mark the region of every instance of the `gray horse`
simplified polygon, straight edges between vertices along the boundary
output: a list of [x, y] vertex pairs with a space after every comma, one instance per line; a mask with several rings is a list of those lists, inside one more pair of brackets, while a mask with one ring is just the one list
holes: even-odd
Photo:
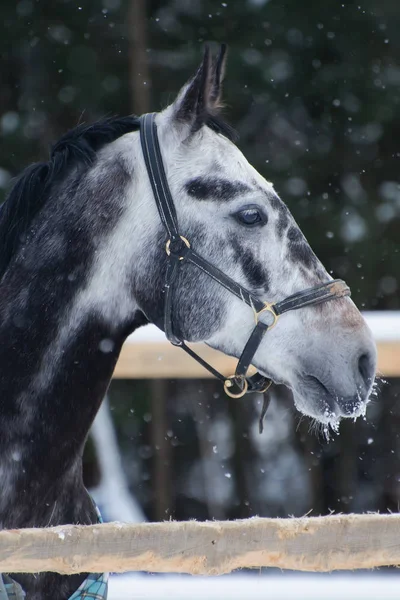
[[[49, 161], [30, 166], [17, 181], [0, 213], [0, 338], [0, 394], [0, 523], [3, 528], [40, 527], [72, 523], [89, 524], [97, 522], [97, 512], [82, 482], [82, 454], [87, 434], [108, 386], [124, 339], [139, 326], [159, 319], [164, 307], [163, 285], [167, 258], [165, 252], [166, 237], [155, 203], [140, 144], [137, 117], [127, 117], [75, 128], [54, 146]], [[162, 157], [181, 230], [186, 234], [196, 252], [262, 300], [277, 301], [303, 289], [325, 283], [331, 278], [310, 248], [295, 221], [273, 188], [247, 161], [232, 140], [232, 132], [219, 117], [224, 54], [212, 63], [207, 57], [173, 104], [156, 116]], [[287, 313], [264, 338], [252, 361], [262, 374], [291, 388], [297, 409], [324, 423], [335, 425], [341, 417], [356, 417], [364, 412], [374, 381], [376, 352], [369, 329], [352, 301], [348, 297]], [[173, 305], [173, 318], [183, 339], [207, 344], [238, 358], [255, 324], [253, 309], [189, 263], [181, 271]], [[64, 576], [44, 572], [36, 576], [16, 574], [11, 578], [23, 587], [29, 600], [69, 599], [88, 575]]]

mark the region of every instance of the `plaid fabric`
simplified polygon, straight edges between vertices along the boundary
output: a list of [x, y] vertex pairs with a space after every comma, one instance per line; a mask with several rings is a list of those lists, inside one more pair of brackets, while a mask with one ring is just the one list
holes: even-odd
[[[108, 581], [109, 573], [105, 573], [103, 574], [89, 574], [75, 593], [71, 596], [69, 600], [106, 600], [108, 593]], [[0, 600], [24, 600], [26, 595], [20, 585], [9, 576], [0, 574]], [[101, 515], [96, 505], [95, 506], [99, 522], [103, 522]]]
[[69, 600], [81, 600], [85, 599], [96, 600], [106, 600], [108, 591], [108, 573], [98, 575], [96, 574], [90, 574], [77, 590], [70, 598]]
[[6, 575], [0, 575], [0, 600], [24, 600], [25, 596], [26, 596], [20, 585], [16, 582], [10, 577]]
[[[71, 596], [69, 600], [106, 600], [108, 592], [108, 573], [103, 574], [89, 574], [88, 576], [80, 586], [76, 592]], [[19, 584], [7, 575], [0, 575], [0, 600], [24, 600], [26, 595]]]

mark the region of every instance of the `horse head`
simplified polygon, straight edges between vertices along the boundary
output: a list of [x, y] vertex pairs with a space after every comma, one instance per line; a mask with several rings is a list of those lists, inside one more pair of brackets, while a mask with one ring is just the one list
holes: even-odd
[[[221, 120], [221, 85], [225, 62], [225, 48], [212, 63], [207, 49], [203, 61], [193, 78], [184, 86], [173, 103], [155, 117], [160, 148], [159, 162], [164, 163], [165, 187], [169, 187], [172, 199], [163, 210], [173, 210], [183, 241], [201, 257], [202, 264], [183, 260], [171, 293], [166, 293], [164, 281], [168, 258], [165, 251], [167, 237], [159, 215], [152, 191], [137, 138], [134, 143], [142, 177], [137, 179], [135, 214], [140, 216], [135, 225], [135, 236], [140, 252], [140, 267], [135, 276], [134, 291], [139, 308], [150, 321], [162, 324], [167, 294], [171, 303], [169, 320], [174, 339], [205, 343], [221, 351], [239, 358], [254, 328], [254, 305], [225, 287], [216, 275], [201, 266], [204, 262], [224, 274], [257, 301], [276, 304], [304, 290], [324, 288], [333, 280], [314, 253], [287, 207], [269, 182], [250, 165], [234, 142], [232, 130]], [[364, 412], [373, 386], [376, 362], [376, 350], [369, 330], [362, 316], [349, 297], [339, 294], [332, 302], [302, 307], [283, 314], [276, 327], [271, 327], [255, 349], [251, 362], [261, 374], [277, 383], [283, 383], [292, 390], [295, 404], [300, 411], [324, 423], [336, 424], [341, 417], [356, 417]], [[271, 318], [271, 314], [259, 316], [272, 326]]]

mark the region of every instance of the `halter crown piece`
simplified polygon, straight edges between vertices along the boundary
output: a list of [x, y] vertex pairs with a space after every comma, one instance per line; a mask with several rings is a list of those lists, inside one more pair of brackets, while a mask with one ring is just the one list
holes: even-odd
[[[140, 117], [140, 136], [142, 149], [147, 170], [161, 221], [166, 230], [168, 237], [165, 248], [168, 258], [164, 287], [165, 296], [163, 329], [168, 340], [174, 345], [179, 346], [213, 375], [222, 381], [227, 395], [234, 398], [240, 398], [247, 393], [256, 392], [263, 393], [271, 386], [271, 380], [257, 372], [251, 376], [246, 375], [250, 364], [266, 332], [274, 326], [283, 313], [350, 295], [350, 290], [344, 281], [338, 279], [327, 282], [294, 294], [279, 302], [273, 303], [264, 302], [252, 293], [195, 252], [192, 248], [190, 241], [179, 232], [176, 211], [165, 173], [157, 134], [156, 113], [149, 113]], [[173, 298], [175, 286], [178, 282], [180, 269], [187, 262], [194, 265], [251, 307], [255, 314], [255, 326], [241, 354], [234, 375], [225, 377], [199, 356], [173, 333]], [[271, 322], [268, 326], [259, 317], [266, 312], [270, 313]], [[268, 402], [264, 401], [259, 430], [262, 430], [262, 419], [268, 407]]]

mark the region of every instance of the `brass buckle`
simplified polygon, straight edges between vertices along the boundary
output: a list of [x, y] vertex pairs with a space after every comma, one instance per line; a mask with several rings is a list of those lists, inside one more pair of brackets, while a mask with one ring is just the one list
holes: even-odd
[[[170, 250], [170, 248], [171, 240], [169, 239], [166, 244], [166, 252], [169, 257], [171, 253]], [[180, 238], [188, 248], [190, 248], [190, 244], [188, 240], [183, 236], [179, 236]], [[180, 258], [179, 256], [179, 260], [183, 260], [185, 256], [181, 256]]]
[[246, 379], [242, 377], [243, 384], [243, 388], [239, 393], [235, 393], [230, 391], [229, 388], [232, 387], [238, 378], [238, 377], [234, 376], [234, 375], [227, 378], [224, 383], [224, 390], [227, 395], [232, 398], [240, 398], [244, 396], [247, 392], [248, 388], [248, 383]]
[[258, 324], [259, 318], [262, 312], [270, 312], [273, 317], [273, 321], [271, 325], [268, 325], [268, 329], [269, 329], [273, 328], [276, 324], [280, 315], [277, 315], [274, 310], [274, 305], [275, 304], [266, 302], [261, 310], [257, 312], [255, 310], [255, 320], [256, 324]]

